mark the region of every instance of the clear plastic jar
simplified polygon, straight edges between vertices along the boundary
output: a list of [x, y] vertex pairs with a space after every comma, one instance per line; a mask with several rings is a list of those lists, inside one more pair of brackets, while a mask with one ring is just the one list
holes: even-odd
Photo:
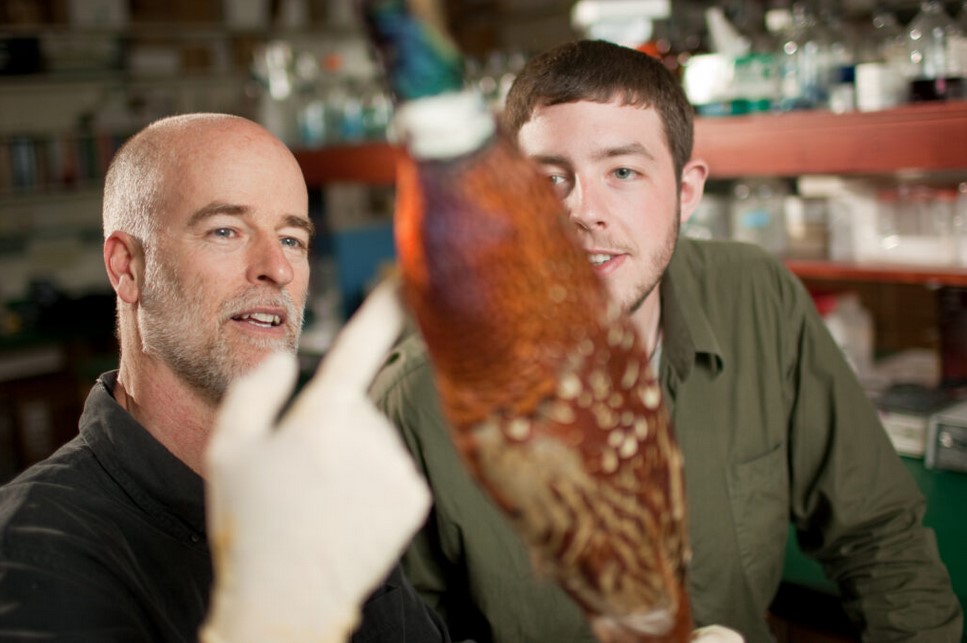
[[952, 236], [954, 241], [955, 249], [954, 253], [956, 263], [962, 266], [967, 266], [967, 182], [962, 182], [958, 186], [953, 215], [951, 223], [952, 227]]
[[786, 183], [778, 179], [751, 179], [735, 184], [730, 210], [731, 230], [734, 239], [758, 244], [767, 250], [779, 255], [785, 255], [788, 246], [785, 222], [785, 199], [790, 192]]

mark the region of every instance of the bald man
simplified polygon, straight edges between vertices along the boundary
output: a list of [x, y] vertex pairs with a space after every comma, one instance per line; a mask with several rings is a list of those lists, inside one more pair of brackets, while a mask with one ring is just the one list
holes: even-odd
[[[214, 574], [205, 514], [206, 451], [228, 387], [276, 353], [296, 352], [309, 281], [308, 248], [313, 229], [308, 213], [307, 189], [299, 166], [288, 148], [261, 126], [233, 115], [195, 114], [159, 120], [132, 137], [117, 154], [106, 176], [103, 202], [104, 264], [117, 298], [117, 332], [121, 347], [119, 370], [102, 374], [87, 398], [77, 438], [0, 490], [0, 640], [195, 641], [209, 608]], [[289, 549], [286, 537], [307, 534], [297, 523], [263, 538], [260, 530], [316, 513], [327, 519], [330, 532], [346, 521], [313, 495], [315, 484], [269, 490], [276, 496], [259, 506], [259, 494], [299, 464], [266, 443], [245, 462], [233, 445], [223, 450], [220, 504], [223, 529], [212, 535], [219, 563]], [[355, 584], [368, 590], [376, 586], [358, 619], [341, 619], [339, 627], [353, 627], [353, 641], [446, 641], [446, 633], [392, 564], [366, 566], [365, 574], [381, 576]], [[219, 580], [222, 632], [208, 630], [209, 640], [225, 640], [225, 628], [256, 611], [263, 575], [251, 574], [244, 592], [228, 568]], [[235, 420], [265, 416], [263, 425], [273, 421], [261, 408], [279, 409], [286, 391], [264, 376], [261, 385], [235, 404]], [[416, 527], [426, 507], [416, 489], [406, 519], [388, 521], [393, 540], [378, 546], [391, 553]], [[269, 586], [281, 608], [316, 584], [291, 588], [292, 597], [278, 596], [279, 586]], [[354, 551], [338, 551], [343, 563], [352, 578]], [[366, 420], [356, 411], [354, 418], [342, 417], [343, 427]], [[244, 488], [248, 479], [267, 482], [259, 489]], [[257, 513], [278, 502], [281, 509], [270, 515]], [[272, 387], [276, 389], [263, 405], [258, 397]], [[246, 569], [283, 569], [278, 564]], [[359, 376], [360, 400], [366, 377]]]

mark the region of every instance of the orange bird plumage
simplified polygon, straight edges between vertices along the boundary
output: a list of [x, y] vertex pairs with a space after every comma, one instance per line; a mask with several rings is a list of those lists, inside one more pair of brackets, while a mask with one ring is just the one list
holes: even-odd
[[[682, 458], [672, 432], [660, 385], [648, 367], [648, 355], [628, 316], [615, 305], [581, 249], [559, 201], [546, 178], [497, 131], [457, 154], [425, 155], [418, 150], [419, 127], [409, 128], [403, 117], [404, 154], [398, 171], [395, 231], [405, 299], [425, 341], [453, 439], [470, 472], [507, 515], [543, 570], [550, 575], [584, 608], [600, 637], [608, 640], [687, 641], [693, 628], [684, 584], [689, 553]], [[446, 113], [461, 127], [459, 107]], [[403, 109], [418, 108], [419, 96]], [[395, 50], [395, 62], [406, 56]]]

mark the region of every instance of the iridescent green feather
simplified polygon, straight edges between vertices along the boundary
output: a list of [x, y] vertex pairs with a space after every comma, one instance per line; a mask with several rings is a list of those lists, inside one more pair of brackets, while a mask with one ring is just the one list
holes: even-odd
[[362, 14], [372, 41], [376, 46], [391, 90], [399, 102], [457, 91], [463, 88], [463, 70], [462, 57], [450, 39], [411, 11], [406, 0], [360, 0]]

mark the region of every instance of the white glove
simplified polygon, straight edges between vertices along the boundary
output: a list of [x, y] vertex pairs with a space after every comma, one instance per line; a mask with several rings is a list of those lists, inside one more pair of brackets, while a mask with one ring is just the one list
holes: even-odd
[[691, 639], [692, 643], [743, 643], [744, 639], [740, 634], [730, 629], [717, 625], [710, 625], [693, 631]]
[[[601, 643], [635, 643], [642, 640], [643, 635], [647, 640], [665, 640], [660, 636], [650, 637], [640, 630], [636, 632], [627, 627], [622, 627], [617, 620], [599, 619], [592, 622], [592, 629], [597, 640]], [[744, 638], [738, 633], [728, 628], [717, 625], [710, 625], [692, 631], [689, 639], [690, 643], [744, 643]]]
[[297, 373], [295, 357], [276, 354], [230, 388], [223, 403], [207, 453], [208, 529], [214, 557], [215, 581], [211, 609], [200, 636], [205, 642], [346, 641], [358, 623], [361, 604], [386, 576], [425, 517], [430, 504], [429, 492], [395, 430], [367, 399], [366, 389], [403, 324], [403, 313], [395, 283], [383, 283], [364, 303], [361, 311], [345, 326], [318, 372], [280, 420], [276, 418], [295, 385]]

